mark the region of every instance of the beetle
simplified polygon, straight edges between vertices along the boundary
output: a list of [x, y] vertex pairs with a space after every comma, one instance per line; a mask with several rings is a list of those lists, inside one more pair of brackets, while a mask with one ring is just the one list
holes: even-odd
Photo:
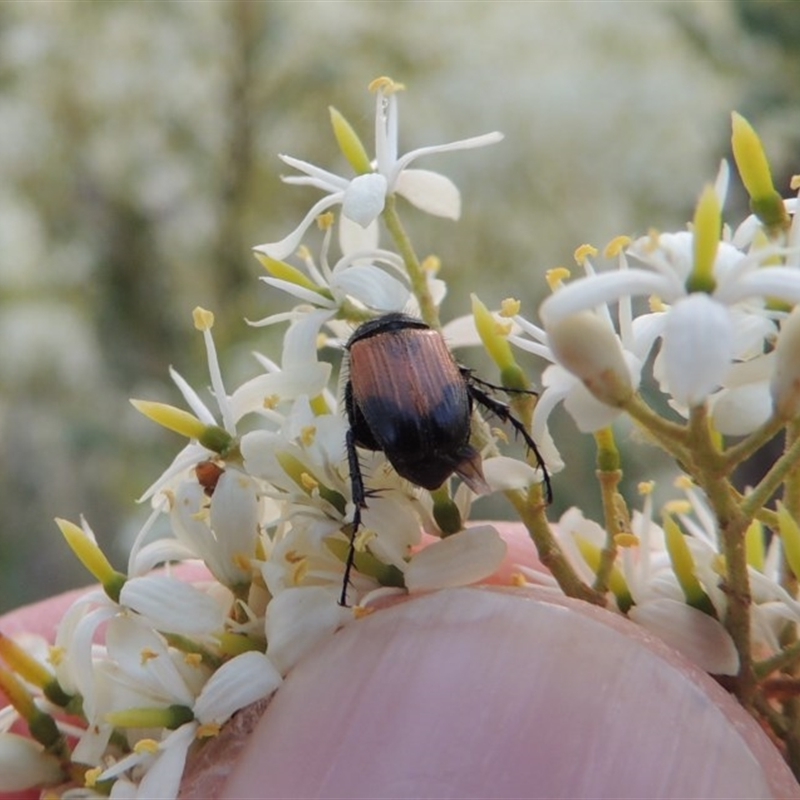
[[363, 323], [355, 330], [346, 345], [349, 372], [344, 391], [344, 402], [348, 425], [346, 445], [354, 509], [350, 546], [346, 563], [340, 604], [345, 606], [349, 578], [355, 556], [355, 539], [367, 498], [356, 447], [382, 452], [398, 474], [412, 483], [428, 490], [436, 490], [454, 473], [460, 476], [474, 492], [482, 494], [490, 490], [483, 477], [480, 454], [469, 444], [473, 403], [478, 403], [503, 421], [511, 424], [533, 452], [543, 473], [548, 503], [552, 497], [550, 479], [541, 455], [532, 437], [507, 406], [486, 392], [501, 388], [480, 380], [455, 360], [441, 333], [420, 320], [402, 313], [389, 313]]

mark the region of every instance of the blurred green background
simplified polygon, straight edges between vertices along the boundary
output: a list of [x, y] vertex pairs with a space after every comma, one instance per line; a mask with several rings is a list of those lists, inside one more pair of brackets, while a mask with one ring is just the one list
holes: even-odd
[[[507, 135], [503, 144], [473, 153], [436, 156], [418, 164], [452, 176], [463, 192], [463, 219], [457, 224], [408, 212], [405, 216], [420, 253], [438, 253], [451, 289], [443, 309], [445, 320], [467, 312], [469, 292], [476, 291], [490, 307], [513, 294], [531, 316], [544, 292], [544, 270], [571, 262], [574, 247], [588, 241], [601, 247], [614, 236], [683, 226], [704, 183], [714, 178], [721, 157], [729, 153], [729, 112], [735, 108], [750, 118], [765, 140], [782, 193], [800, 164], [799, 6], [793, 2], [393, 2], [75, 2], [0, 3], [0, 611], [88, 580], [61, 540], [52, 518], [86, 515], [103, 546], [123, 570], [127, 546], [148, 512], [133, 502], [183, 443], [137, 415], [127, 402], [129, 396], [181, 402], [166, 373], [171, 363], [198, 388], [208, 384], [202, 340], [192, 328], [191, 309], [200, 304], [217, 312], [215, 331], [228, 387], [257, 371], [249, 352], [256, 348], [277, 358], [280, 331], [254, 330], [243, 323], [291, 306], [256, 279], [262, 273], [249, 248], [285, 236], [319, 194], [281, 184], [278, 153], [288, 153], [336, 170], [346, 169], [330, 134], [327, 105], [337, 106], [372, 146], [373, 99], [365, 87], [384, 73], [408, 85], [401, 99], [401, 151], [499, 129]], [[558, 509], [566, 508], [593, 473], [593, 459], [566, 418], [554, 432], [570, 467], [555, 480]], [[735, 222], [746, 212], [741, 189], [733, 184], [726, 217]], [[629, 475], [649, 478], [628, 461]]]

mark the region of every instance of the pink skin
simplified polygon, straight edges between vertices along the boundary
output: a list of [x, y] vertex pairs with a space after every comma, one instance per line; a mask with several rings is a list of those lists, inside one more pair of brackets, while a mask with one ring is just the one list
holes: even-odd
[[[182, 797], [201, 798], [381, 797], [570, 798], [767, 797], [800, 799], [800, 789], [764, 732], [717, 683], [640, 628], [610, 612], [533, 589], [492, 587], [439, 591], [394, 603], [349, 626], [321, 644], [292, 670], [259, 722], [257, 712], [242, 712], [221, 736], [207, 744], [188, 768]], [[56, 622], [75, 593], [15, 611], [0, 620], [3, 633], [31, 630], [51, 636]], [[490, 582], [507, 586], [515, 564], [537, 565], [533, 548], [521, 527], [502, 523], [499, 527], [510, 548], [510, 556]]]

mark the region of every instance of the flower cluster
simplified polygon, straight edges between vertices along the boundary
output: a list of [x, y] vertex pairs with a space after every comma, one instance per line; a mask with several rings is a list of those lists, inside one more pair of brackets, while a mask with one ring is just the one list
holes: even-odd
[[[445, 288], [431, 261], [420, 263], [399, 219], [397, 197], [437, 217], [459, 218], [461, 196], [451, 181], [438, 173], [408, 167], [416, 158], [493, 144], [503, 137], [492, 133], [398, 155], [398, 91], [403, 87], [384, 77], [370, 85], [376, 96], [374, 160], [342, 114], [330, 112], [334, 135], [355, 175], [344, 178], [288, 155], [280, 158], [299, 173], [285, 182], [316, 187], [325, 193], [288, 237], [254, 248], [269, 287], [290, 295], [297, 304], [254, 325], [287, 325], [279, 362], [258, 354], [259, 374], [229, 392], [213, 340], [213, 313], [196, 308], [193, 321], [206, 342], [211, 404], [173, 370], [171, 375], [189, 410], [137, 399], [135, 408], [189, 442], [142, 497], [152, 509], [131, 550], [126, 573], [111, 568], [88, 525], [58, 520], [64, 537], [101, 586], [80, 598], [65, 614], [55, 642], [0, 637], [0, 687], [12, 703], [0, 715], [0, 792], [60, 784], [82, 786], [80, 797], [176, 797], [189, 748], [195, 740], [215, 735], [235, 711], [276, 691], [286, 673], [317, 641], [368, 612], [376, 596], [473, 584], [498, 571], [507, 547], [491, 524], [467, 525], [476, 491], [503, 491], [530, 532], [547, 569], [519, 568], [516, 577], [608, 607], [651, 630], [712, 674], [730, 676], [748, 708], [767, 696], [769, 675], [800, 658], [795, 632], [800, 615], [795, 576], [800, 575], [800, 491], [787, 491], [785, 503], [772, 510], [766, 504], [782, 484], [794, 488], [800, 449], [798, 350], [800, 281], [795, 200], [782, 201], [772, 186], [759, 141], [744, 119], [734, 117], [734, 151], [756, 212], [733, 232], [721, 222], [728, 167], [701, 197], [690, 231], [615, 239], [605, 251], [617, 268], [597, 273], [594, 248], [583, 247], [575, 254], [586, 276], [572, 282], [566, 269], [548, 273], [552, 293], [540, 309], [541, 326], [520, 316], [519, 304], [508, 300], [496, 315], [474, 297], [472, 317], [454, 321], [442, 329], [451, 345], [482, 343], [499, 368], [510, 408], [490, 397], [490, 385], [477, 381], [490, 409], [524, 433], [530, 426], [537, 448], [524, 459], [501, 455], [503, 437], [475, 415], [470, 445], [480, 456], [479, 480], [452, 478], [430, 492], [399, 476], [385, 452], [349, 447], [349, 422], [333, 384], [329, 350], [341, 351], [357, 325], [391, 311], [417, 316], [437, 331]], [[550, 480], [564, 465], [547, 423], [561, 400], [579, 428], [595, 436], [605, 517], [600, 524], [573, 507], [551, 528], [546, 517]], [[656, 522], [651, 483], [642, 482], [643, 508], [631, 512], [618, 490], [622, 472], [611, 423], [626, 414], [681, 466], [680, 499], [667, 504]], [[733, 469], [781, 430], [786, 430], [786, 452], [758, 485], [742, 493], [730, 482]], [[546, 360], [538, 403], [512, 346]], [[668, 417], [656, 412], [639, 391], [651, 377], [668, 401]], [[316, 221], [320, 242], [317, 257], [302, 242]], [[339, 258], [333, 256], [334, 207], [339, 207]], [[27, 721], [32, 739], [10, 731]], [[380, 248], [381, 221], [393, 243]], [[354, 465], [367, 485], [360, 494]]]

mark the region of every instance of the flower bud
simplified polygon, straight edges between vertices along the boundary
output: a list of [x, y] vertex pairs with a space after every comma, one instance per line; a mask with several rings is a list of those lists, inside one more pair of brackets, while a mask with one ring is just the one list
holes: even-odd
[[545, 326], [549, 345], [559, 364], [579, 378], [594, 397], [607, 405], [619, 407], [629, 400], [634, 390], [630, 375], [618, 337], [609, 324], [592, 312], [582, 311]]
[[732, 148], [736, 164], [743, 182], [751, 199], [752, 210], [767, 228], [781, 228], [788, 225], [788, 218], [782, 198], [774, 188], [769, 164], [760, 139], [748, 121], [740, 115], [734, 112], [732, 116]]
[[371, 171], [370, 159], [362, 142], [350, 124], [338, 110], [333, 107], [329, 107], [331, 122], [335, 137], [342, 153], [353, 168], [357, 174], [365, 174]]

